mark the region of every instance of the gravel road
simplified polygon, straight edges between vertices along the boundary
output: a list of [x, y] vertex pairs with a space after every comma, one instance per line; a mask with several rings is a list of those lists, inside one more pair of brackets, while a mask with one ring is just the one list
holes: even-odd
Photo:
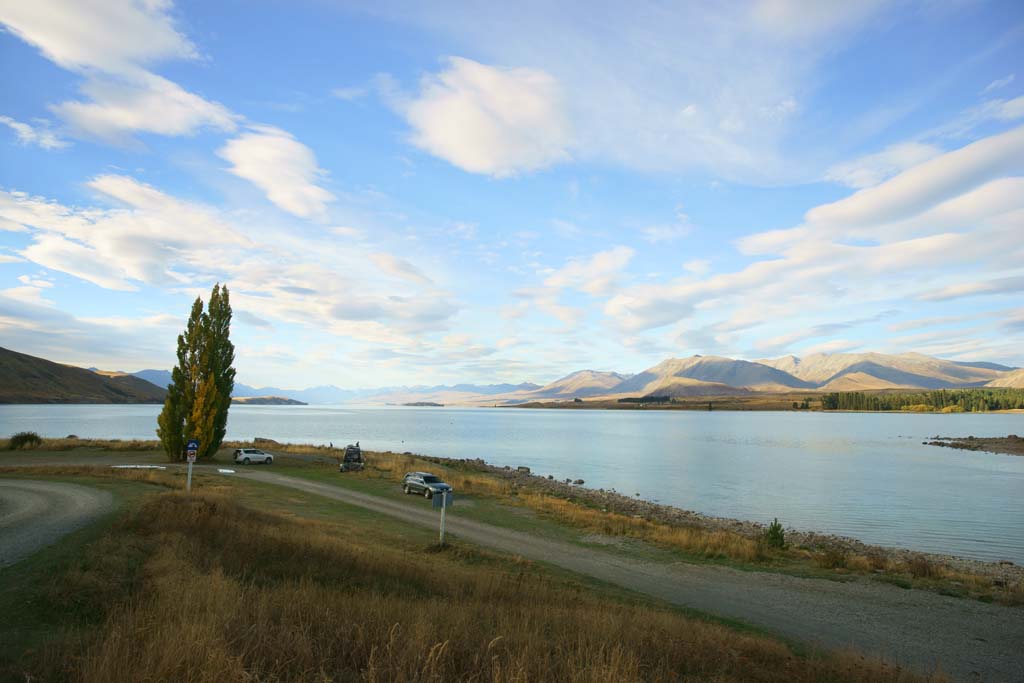
[[83, 526], [113, 508], [113, 498], [109, 492], [80, 485], [60, 482], [14, 479], [0, 479], [0, 568], [19, 561], [45, 546], [55, 542], [68, 533]]
[[[800, 578], [772, 573], [739, 571], [719, 566], [644, 562], [460, 518], [455, 507], [447, 520], [448, 532], [472, 543], [558, 566], [679, 605], [749, 623], [781, 636], [831, 649], [849, 648], [883, 657], [918, 671], [930, 671], [938, 665], [956, 681], [1024, 682], [1024, 610], [945, 596], [919, 590], [907, 590], [867, 580], [844, 582]], [[358, 505], [418, 525], [437, 528], [439, 515], [421, 498], [414, 503], [398, 495], [392, 500], [265, 471], [245, 471], [236, 476], [284, 486]]]

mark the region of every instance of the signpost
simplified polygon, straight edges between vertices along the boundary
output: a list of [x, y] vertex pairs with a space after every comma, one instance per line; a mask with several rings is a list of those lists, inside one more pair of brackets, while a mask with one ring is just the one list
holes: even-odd
[[186, 449], [188, 467], [187, 478], [187, 490], [189, 493], [191, 489], [192, 467], [197, 457], [199, 446], [199, 441], [195, 439], [191, 439], [187, 442]]
[[444, 546], [445, 540], [445, 523], [446, 509], [452, 506], [454, 501], [453, 491], [449, 490], [441, 494], [435, 494], [432, 499], [432, 507], [441, 509], [440, 522], [440, 545]]

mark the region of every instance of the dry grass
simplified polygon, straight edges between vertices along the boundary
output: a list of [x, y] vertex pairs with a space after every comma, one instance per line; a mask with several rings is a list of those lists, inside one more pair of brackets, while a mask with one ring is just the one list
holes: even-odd
[[183, 489], [186, 483], [179, 477], [164, 470], [142, 469], [117, 469], [106, 466], [72, 465], [41, 465], [37, 466], [0, 467], [0, 474], [32, 476], [36, 475], [50, 477], [86, 477], [113, 478], [157, 485], [174, 489]]
[[447, 464], [418, 456], [386, 452], [369, 454], [367, 470], [360, 475], [380, 477], [398, 483], [408, 471], [428, 470], [438, 473], [459, 492], [490, 497], [508, 503], [523, 506], [579, 529], [608, 536], [634, 538], [656, 545], [711, 559], [722, 559], [755, 564], [777, 561], [812, 565], [846, 574], [883, 575], [900, 580], [912, 581], [917, 586], [976, 597], [991, 597], [1005, 604], [1024, 605], [1024, 582], [995, 587], [991, 577], [954, 570], [919, 554], [908, 560], [896, 560], [877, 553], [861, 555], [837, 548], [818, 551], [789, 547], [782, 549], [768, 547], [762, 540], [731, 531], [668, 524], [594, 508], [580, 502], [517, 486], [514, 482], [487, 472], [468, 470], [454, 462]]
[[[94, 550], [68, 578], [65, 594], [93, 601], [109, 616], [89, 636], [67, 639], [40, 662], [37, 676], [87, 682], [130, 681], [207, 681], [219, 683], [259, 681], [617, 681], [907, 682], [925, 680], [882, 663], [850, 655], [809, 659], [797, 657], [782, 643], [681, 616], [675, 612], [605, 599], [585, 589], [557, 581], [527, 565], [515, 565], [453, 549], [443, 553], [400, 548], [339, 533], [338, 527], [276, 516], [242, 508], [226, 497], [169, 493], [145, 505]], [[132, 594], [111, 607], [110, 585], [120, 585]]]
[[459, 492], [493, 497], [516, 503], [588, 532], [639, 539], [662, 546], [709, 558], [723, 558], [752, 562], [765, 559], [767, 550], [763, 543], [733, 532], [701, 529], [696, 527], [668, 525], [626, 515], [599, 510], [559, 497], [518, 487], [511, 481], [489, 474], [444, 467], [413, 456], [386, 453], [374, 455], [369, 466], [391, 481], [399, 482], [406, 472], [427, 469], [438, 472]]
[[[162, 450], [159, 441], [154, 440], [65, 438], [43, 438], [41, 444], [36, 447], [21, 449], [23, 451], [67, 451], [77, 449], [86, 449], [112, 451], [157, 451]], [[9, 439], [0, 439], [0, 451], [8, 448]]]

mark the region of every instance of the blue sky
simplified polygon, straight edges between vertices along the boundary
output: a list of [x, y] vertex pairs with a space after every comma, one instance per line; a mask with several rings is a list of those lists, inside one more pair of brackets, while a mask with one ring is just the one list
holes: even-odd
[[536, 3], [45, 1], [0, 2], [0, 345], [64, 362], [113, 369], [168, 368], [191, 300], [220, 281], [231, 287], [240, 382], [291, 387], [330, 383], [350, 387], [456, 382], [547, 381], [580, 368], [637, 372], [669, 356], [716, 354], [752, 359], [819, 352], [918, 351], [949, 358], [1024, 364], [1024, 6], [1017, 2], [960, 2]]

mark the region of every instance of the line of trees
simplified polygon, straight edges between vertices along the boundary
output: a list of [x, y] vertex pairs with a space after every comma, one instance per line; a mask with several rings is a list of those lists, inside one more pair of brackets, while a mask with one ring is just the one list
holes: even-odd
[[224, 439], [235, 376], [233, 365], [235, 354], [230, 338], [231, 311], [228, 288], [218, 283], [212, 291], [206, 311], [200, 296], [194, 303], [185, 330], [178, 338], [177, 363], [172, 372], [172, 381], [158, 423], [157, 434], [170, 462], [186, 460], [185, 446], [189, 439], [197, 439], [200, 444], [198, 458], [208, 458], [216, 453]]
[[991, 410], [1024, 409], [1024, 389], [1004, 388], [977, 388], [975, 389], [949, 389], [920, 392], [867, 394], [860, 392], [844, 392], [828, 394], [822, 397], [822, 409], [827, 410], [901, 411], [987, 412]]

